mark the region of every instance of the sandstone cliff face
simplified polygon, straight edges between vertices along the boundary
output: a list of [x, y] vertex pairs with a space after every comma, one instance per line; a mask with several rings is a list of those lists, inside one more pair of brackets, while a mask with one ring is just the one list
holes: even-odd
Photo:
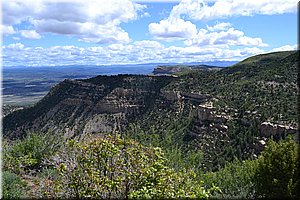
[[44, 131], [61, 132], [65, 133], [66, 137], [70, 137], [81, 134], [100, 132], [109, 132], [119, 130], [121, 126], [125, 124], [148, 109], [155, 101], [161, 88], [173, 78], [171, 77], [132, 76], [126, 75], [107, 77], [109, 76], [97, 77], [86, 80], [66, 80], [52, 88], [48, 95], [33, 107], [19, 111], [5, 117], [3, 131], [4, 135], [13, 138], [20, 137], [26, 130], [37, 131]]
[[2, 108], [2, 117], [4, 117], [9, 114], [18, 110], [22, 110], [24, 108], [20, 106], [7, 105], [3, 105]]
[[276, 140], [278, 140], [286, 137], [287, 134], [292, 134], [296, 135], [297, 133], [297, 128], [291, 127], [292, 126], [287, 126], [279, 124], [277, 124], [269, 122], [263, 122], [260, 126], [260, 133], [262, 137], [266, 137], [267, 138], [272, 137]]
[[160, 93], [162, 97], [164, 97], [166, 100], [174, 102], [175, 101], [179, 101], [183, 99], [183, 98], [180, 91], [171, 91], [161, 90], [161, 93]]
[[155, 117], [159, 118], [161, 114], [159, 110], [153, 110], [155, 106], [159, 105], [162, 109], [166, 109], [174, 113], [178, 116], [185, 112], [192, 120], [191, 125], [187, 128], [185, 137], [187, 141], [197, 139], [199, 148], [204, 149], [203, 144], [210, 145], [212, 135], [225, 135], [227, 131], [227, 127], [225, 123], [227, 119], [223, 116], [217, 115], [214, 107], [212, 107], [212, 102], [208, 103], [211, 98], [209, 95], [198, 92], [192, 92], [165, 90], [164, 87], [175, 78], [168, 76], [135, 76], [124, 75], [111, 77], [101, 76], [86, 80], [66, 80], [51, 89], [48, 95], [34, 107], [26, 109], [8, 116], [4, 120], [4, 136], [12, 138], [21, 137], [26, 130], [37, 131], [47, 131], [64, 133], [65, 137], [71, 137], [93, 133], [109, 133], [115, 131], [119, 131], [130, 123], [138, 121], [142, 118], [144, 113], [153, 111], [158, 113]]

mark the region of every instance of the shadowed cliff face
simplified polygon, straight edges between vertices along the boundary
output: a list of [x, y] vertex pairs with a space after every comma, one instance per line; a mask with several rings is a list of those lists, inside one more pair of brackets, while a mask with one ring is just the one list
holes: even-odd
[[115, 130], [119, 130], [121, 126], [129, 122], [150, 108], [157, 98], [159, 98], [160, 89], [175, 78], [161, 76], [157, 77], [133, 75], [120, 75], [118, 76], [100, 76], [85, 80], [66, 80], [52, 88], [48, 95], [34, 106], [14, 113], [5, 117], [3, 131], [4, 135], [13, 138], [20, 137], [26, 130], [63, 132], [69, 137], [83, 133], [104, 132], [110, 132]]
[[[119, 131], [129, 123], [136, 122], [146, 114], [153, 111], [157, 112], [154, 107], [161, 106], [165, 109], [177, 109], [176, 104], [180, 105], [188, 110], [190, 105], [206, 102], [211, 96], [199, 93], [167, 90], [162, 89], [177, 78], [166, 76], [119, 75], [117, 76], [100, 76], [85, 80], [65, 80], [52, 88], [50, 92], [39, 102], [35, 106], [21, 110], [9, 115], [4, 118], [4, 136], [11, 138], [21, 137], [27, 131], [40, 131], [63, 132], [66, 137], [70, 137], [82, 134], [101, 132], [106, 132]], [[178, 109], [176, 113], [182, 113], [183, 109]]]

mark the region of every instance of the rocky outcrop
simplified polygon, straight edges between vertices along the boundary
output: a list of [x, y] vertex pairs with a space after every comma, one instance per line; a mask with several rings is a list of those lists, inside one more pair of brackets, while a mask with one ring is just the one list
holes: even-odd
[[192, 102], [195, 103], [199, 104], [207, 101], [210, 97], [209, 95], [198, 93], [192, 93], [182, 92], [182, 95], [184, 99]]
[[17, 111], [5, 117], [3, 131], [4, 136], [12, 138], [21, 137], [27, 130], [38, 131], [64, 132], [66, 136], [72, 137], [84, 133], [84, 134], [98, 132], [111, 132], [120, 129], [123, 125], [128, 123], [151, 107], [160, 96], [160, 89], [170, 82], [173, 77], [166, 77], [160, 76], [156, 77], [133, 75], [99, 76], [91, 79], [83, 80], [66, 80], [51, 89], [51, 90], [39, 103], [32, 107], [21, 111]]
[[218, 115], [216, 109], [211, 101], [206, 101], [206, 102], [193, 107], [193, 108], [195, 115], [193, 116], [193, 120], [191, 124], [188, 129], [187, 133], [185, 137], [186, 140], [197, 139], [199, 143], [199, 147], [203, 150], [208, 148], [202, 146], [208, 145], [213, 139], [211, 138], [215, 137], [222, 138], [221, 140], [225, 140], [224, 136], [225, 137], [228, 130], [228, 126], [226, 124], [227, 120], [228, 122], [228, 117], [224, 115]]
[[158, 66], [154, 69], [152, 73], [155, 75], [164, 75], [175, 74], [179, 72], [183, 72], [193, 70], [220, 70], [221, 68], [216, 66], [202, 65], [174, 65], [170, 66]]
[[180, 91], [171, 91], [161, 90], [160, 95], [164, 98], [169, 101], [173, 101], [171, 102], [182, 100], [183, 98]]
[[24, 107], [19, 106], [7, 105], [3, 105], [2, 108], [2, 117], [4, 117], [9, 114], [15, 111], [24, 109]]
[[213, 121], [214, 119], [213, 112], [214, 114], [215, 108], [211, 105], [199, 105], [198, 109], [197, 110], [197, 118], [202, 121]]
[[178, 66], [159, 66], [157, 67], [153, 70], [153, 74], [157, 75], [158, 74], [173, 74], [179, 72], [183, 70], [183, 68]]
[[272, 137], [276, 140], [278, 140], [286, 137], [287, 134], [297, 134], [297, 129], [293, 127], [289, 126], [282, 125], [278, 124], [276, 124], [269, 122], [263, 122], [260, 126], [260, 135], [267, 138]]
[[166, 99], [166, 100], [171, 101], [189, 101], [192, 103], [194, 103], [199, 104], [205, 102], [209, 99], [212, 98], [208, 95], [199, 93], [187, 92], [175, 91], [161, 90], [160, 95]]
[[121, 129], [122, 121], [123, 123], [126, 119], [126, 117], [124, 113], [116, 113], [114, 114], [101, 114], [92, 116], [90, 119], [88, 119], [83, 129], [83, 134], [94, 133], [104, 132], [105, 133], [109, 133], [113, 131], [119, 130]]
[[266, 139], [260, 139], [262, 140], [258, 140], [255, 146], [255, 150], [254, 148], [256, 154], [258, 154], [262, 151], [263, 151], [266, 146]]

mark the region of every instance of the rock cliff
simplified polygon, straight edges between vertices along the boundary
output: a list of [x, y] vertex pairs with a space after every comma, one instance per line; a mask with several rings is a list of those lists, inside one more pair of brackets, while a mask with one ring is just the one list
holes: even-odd
[[129, 122], [150, 108], [155, 101], [155, 99], [160, 97], [160, 88], [169, 83], [174, 77], [166, 77], [162, 76], [158, 77], [131, 75], [121, 75], [119, 76], [101, 76], [86, 80], [66, 80], [52, 88], [48, 95], [33, 107], [18, 111], [4, 118], [4, 124], [3, 131], [4, 135], [13, 138], [22, 136], [27, 131], [45, 131], [64, 132], [66, 136], [71, 137], [75, 135], [97, 132], [110, 132], [115, 130], [119, 130], [121, 126]]

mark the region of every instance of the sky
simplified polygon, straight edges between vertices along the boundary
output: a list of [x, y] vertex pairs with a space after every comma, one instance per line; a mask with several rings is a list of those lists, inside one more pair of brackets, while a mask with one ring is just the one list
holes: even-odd
[[16, 66], [49, 66], [72, 65], [104, 65], [127, 64], [156, 63], [172, 63], [222, 61], [239, 61], [253, 55], [277, 51], [292, 50], [297, 49], [297, 0], [160, 0], [33, 0], [3, 0], [2, 5], [2, 22], [1, 26], [2, 38], [2, 63], [3, 67]]

